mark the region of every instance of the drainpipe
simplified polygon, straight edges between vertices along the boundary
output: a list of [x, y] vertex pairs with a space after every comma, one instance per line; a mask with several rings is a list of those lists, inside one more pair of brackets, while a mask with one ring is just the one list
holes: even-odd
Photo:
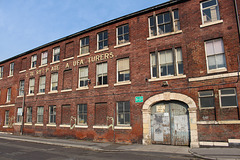
[[236, 17], [238, 29], [239, 42], [240, 44], [240, 24], [239, 19], [238, 8], [236, 0], [232, 0], [234, 1], [234, 5], [235, 9]]

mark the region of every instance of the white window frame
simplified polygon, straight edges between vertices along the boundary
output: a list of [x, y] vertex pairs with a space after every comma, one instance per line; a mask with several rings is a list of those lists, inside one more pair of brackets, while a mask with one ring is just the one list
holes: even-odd
[[[103, 50], [108, 48], [108, 31], [106, 30], [101, 32], [100, 31], [97, 35], [97, 50]], [[99, 47], [99, 43], [100, 43], [103, 42], [103, 48], [100, 49]], [[105, 31], [107, 33], [107, 39], [104, 39], [104, 35]], [[101, 40], [99, 40], [100, 36], [98, 35], [102, 34], [103, 35], [103, 39]], [[107, 46], [104, 45], [104, 42], [107, 41]]]
[[5, 102], [10, 102], [11, 100], [11, 88], [8, 88], [7, 91], [7, 101]]
[[[54, 106], [49, 106], [49, 124], [56, 124], [56, 106], [52, 105]], [[51, 113], [51, 108], [53, 108], [53, 113]], [[51, 121], [51, 116], [53, 116], [53, 121]], [[54, 120], [55, 120], [55, 121], [54, 122]]]
[[[89, 36], [88, 36], [86, 37], [85, 37], [81, 39], [80, 40], [80, 55], [82, 55], [90, 53], [90, 45]], [[88, 52], [83, 52], [83, 48], [87, 48], [88, 46]], [[84, 45], [82, 45], [82, 42], [84, 42]], [[88, 40], [88, 45], [87, 42], [87, 38]]]
[[[199, 107], [201, 109], [211, 109], [215, 108], [215, 99], [214, 90], [205, 90], [203, 91], [199, 91], [198, 93]], [[213, 98], [214, 106], [208, 107], [202, 107], [200, 99], [202, 98], [206, 98], [204, 97], [209, 97]], [[200, 96], [200, 92], [207, 92], [210, 91], [212, 92], [212, 95], [202, 96]]]
[[4, 66], [0, 66], [0, 79], [4, 78], [3, 77], [3, 74]]
[[[42, 106], [37, 107], [37, 122], [38, 124], [43, 124], [44, 107]], [[42, 117], [41, 119], [42, 121], [39, 120], [40, 119], [40, 116]], [[42, 110], [42, 112], [40, 112]], [[40, 109], [42, 109], [40, 110]]]
[[14, 72], [14, 62], [10, 63], [9, 76], [13, 76]]
[[30, 78], [29, 81], [29, 95], [34, 94], [35, 88], [35, 78]]
[[[78, 86], [80, 87], [78, 88], [84, 87], [88, 87], [88, 66], [84, 66], [86, 67], [80, 67], [79, 70], [79, 83], [78, 81], [79, 85]], [[82, 76], [81, 73], [82, 68], [83, 69], [87, 69], [87, 76]], [[81, 82], [81, 81], [85, 81], [83, 82], [86, 83], [84, 86], [80, 86]]]
[[27, 114], [26, 119], [26, 123], [32, 123], [32, 107], [27, 107]]
[[19, 96], [24, 96], [25, 80], [20, 80], [19, 85]]
[[[52, 62], [56, 62], [60, 61], [60, 52], [60, 47], [57, 47], [53, 48], [53, 53]], [[59, 58], [59, 59], [55, 60], [54, 59], [55, 56], [58, 56]], [[59, 49], [59, 52], [56, 51], [58, 51]]]
[[[117, 62], [117, 82], [125, 82], [130, 81], [130, 62], [129, 58], [124, 58], [122, 59], [118, 59]], [[125, 61], [123, 60], [128, 60], [128, 70], [122, 70], [120, 71], [119, 68], [119, 62], [121, 61]], [[119, 76], [120, 72], [124, 72], [129, 72], [129, 80], [127, 80], [119, 81]]]
[[[101, 86], [109, 84], [108, 83], [108, 66], [107, 62], [102, 62], [104, 63], [100, 63], [96, 65], [97, 70], [96, 73], [96, 86]], [[106, 73], [98, 73], [98, 66], [102, 65], [101, 66], [102, 68], [105, 63], [107, 68], [106, 71]], [[103, 84], [103, 77], [106, 76], [107, 76], [107, 84]], [[102, 84], [98, 84], [98, 77], [102, 77]]]
[[[219, 92], [219, 99], [220, 107], [222, 108], [226, 108], [237, 107], [238, 105], [237, 95], [236, 88], [223, 88], [225, 89], [220, 89]], [[222, 99], [220, 98], [225, 97], [231, 97], [229, 96], [234, 97], [232, 96], [236, 97], [236, 105], [234, 106], [222, 106]], [[233, 89], [235, 94], [222, 95], [221, 92], [223, 90], [230, 90], [228, 89]]]
[[[51, 91], [58, 91], [58, 73], [56, 72], [57, 73], [52, 73], [51, 76]], [[53, 84], [57, 84], [57, 89], [53, 89]], [[54, 80], [54, 76], [56, 76], [56, 81], [52, 81]]]
[[[48, 64], [47, 63], [48, 56], [48, 52], [46, 51], [44, 52], [42, 52], [41, 55], [41, 66]], [[45, 57], [45, 55], [46, 55], [46, 56]]]
[[9, 113], [10, 111], [9, 110], [5, 110], [5, 118], [4, 125], [7, 126], [9, 125]]
[[[126, 25], [122, 25], [116, 28], [117, 42], [118, 43], [115, 45], [119, 46], [117, 45], [122, 45], [126, 43], [129, 43], [130, 41], [130, 37], [129, 24], [124, 24]], [[119, 40], [119, 37], [121, 37], [119, 36], [126, 37], [124, 36], [128, 35], [128, 40], [127, 42], [124, 38], [123, 41], [124, 42], [120, 42]], [[123, 27], [123, 33], [120, 35], [119, 35], [118, 31], [120, 27], [122, 29]], [[126, 34], [124, 31], [124, 27], [127, 26], [128, 26], [128, 31]]]
[[[78, 103], [77, 109], [78, 113], [76, 114], [78, 115], [77, 119], [77, 123], [80, 125], [87, 125], [87, 119], [88, 115], [87, 117], [87, 112], [88, 108], [87, 110], [87, 104], [79, 104]], [[86, 116], [86, 120], [84, 117], [84, 121], [86, 122], [80, 122], [80, 118], [78, 118], [82, 115], [82, 116]], [[80, 109], [81, 105], [82, 105], [83, 108], [81, 112]], [[85, 107], [86, 105], [86, 109], [85, 111]]]
[[21, 107], [17, 108], [17, 123], [21, 123], [22, 121], [22, 112], [23, 112]]
[[37, 64], [37, 55], [36, 54], [32, 56], [31, 59], [31, 68], [36, 68]]
[[[39, 93], [45, 93], [46, 87], [46, 76], [43, 76], [39, 77]], [[40, 91], [44, 89], [44, 92]], [[43, 79], [43, 80], [42, 81], [42, 79]], [[41, 82], [42, 82], [42, 83], [41, 84]], [[43, 84], [43, 82], [44, 82], [44, 83]], [[42, 87], [43, 86], [45, 87]]]
[[[203, 9], [203, 3], [206, 3], [213, 0], [206, 0], [208, 1], [204, 1], [200, 3], [200, 7], [201, 13], [202, 24], [212, 23], [220, 20], [220, 14], [218, 0], [216, 0], [216, 5], [211, 6]], [[216, 7], [217, 13], [216, 17], [217, 15], [217, 20], [208, 22], [204, 22], [203, 14], [203, 10], [213, 8]]]
[[[131, 113], [130, 109], [131, 111], [130, 102], [128, 101], [119, 101], [121, 102], [117, 102], [117, 125], [120, 126], [130, 126], [131, 124]], [[124, 124], [121, 124], [119, 121], [119, 113], [120, 115], [119, 110], [119, 106], [118, 108], [119, 103], [123, 103], [123, 111], [124, 109], [123, 114], [125, 116], [125, 114], [129, 114], [129, 123], [125, 123], [125, 117], [124, 118]], [[127, 112], [125, 112], [125, 107], [126, 103], [129, 103], [129, 113]]]

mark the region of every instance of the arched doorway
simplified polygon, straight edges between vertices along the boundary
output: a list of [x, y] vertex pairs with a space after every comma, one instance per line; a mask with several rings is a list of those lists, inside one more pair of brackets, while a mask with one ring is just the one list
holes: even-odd
[[158, 144], [179, 145], [187, 145], [188, 147], [190, 140], [190, 132], [189, 119], [188, 106], [184, 103], [177, 101], [163, 101], [153, 105], [151, 108], [151, 135], [152, 143]]
[[151, 120], [151, 109], [154, 104], [161, 102], [178, 101], [184, 103], [188, 106], [188, 118], [190, 130], [190, 145], [192, 148], [196, 148], [199, 147], [198, 139], [197, 124], [197, 117], [196, 110], [197, 112], [197, 107], [193, 99], [188, 96], [179, 93], [175, 93], [166, 92], [159, 94], [153, 96], [149, 98], [144, 102], [142, 110], [143, 124], [143, 144], [148, 145], [146, 144], [151, 144], [153, 143], [152, 139]]

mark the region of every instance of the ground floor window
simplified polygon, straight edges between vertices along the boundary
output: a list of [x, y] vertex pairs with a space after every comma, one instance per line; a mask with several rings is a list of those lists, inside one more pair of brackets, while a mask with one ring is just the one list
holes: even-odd
[[223, 107], [236, 107], [237, 105], [237, 98], [236, 89], [234, 88], [226, 88], [224, 89], [220, 89], [219, 93], [220, 97], [220, 106]]
[[44, 108], [45, 107], [41, 106], [37, 108], [37, 123], [43, 123], [43, 118]]
[[27, 110], [27, 117], [26, 122], [28, 123], [32, 122], [32, 107], [28, 107]]
[[87, 104], [79, 104], [78, 107], [78, 124], [87, 124]]
[[22, 108], [18, 108], [17, 113], [17, 123], [23, 122], [22, 121]]
[[128, 101], [124, 101], [126, 102], [117, 102], [117, 112], [118, 116], [117, 119], [118, 117], [117, 123], [118, 121], [118, 125], [130, 125], [130, 102]]
[[213, 90], [209, 90], [205, 91], [200, 91], [199, 94], [199, 104], [201, 108], [211, 108], [215, 106], [214, 99], [214, 94]]
[[56, 121], [56, 106], [49, 106], [49, 123], [54, 123], [55, 125]]
[[5, 125], [6, 127], [9, 123], [9, 110], [5, 111]]

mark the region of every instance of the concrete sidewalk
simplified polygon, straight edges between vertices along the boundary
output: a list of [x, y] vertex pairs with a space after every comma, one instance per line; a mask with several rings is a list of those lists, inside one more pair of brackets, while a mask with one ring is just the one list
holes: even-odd
[[240, 159], [240, 149], [238, 148], [198, 148], [190, 149], [189, 147], [179, 146], [157, 145], [145, 145], [137, 144], [127, 145], [123, 144], [105, 143], [100, 143], [89, 141], [85, 141], [73, 139], [63, 139], [39, 137], [25, 136], [21, 136], [9, 134], [4, 133], [0, 132], [0, 139], [14, 140], [21, 141], [38, 143], [54, 145], [69, 147], [74, 147], [79, 148], [96, 151], [107, 152], [120, 152], [129, 151], [154, 152], [158, 152], [176, 154], [182, 154], [187, 155], [191, 154], [197, 157], [204, 159], [211, 159], [236, 160]]

